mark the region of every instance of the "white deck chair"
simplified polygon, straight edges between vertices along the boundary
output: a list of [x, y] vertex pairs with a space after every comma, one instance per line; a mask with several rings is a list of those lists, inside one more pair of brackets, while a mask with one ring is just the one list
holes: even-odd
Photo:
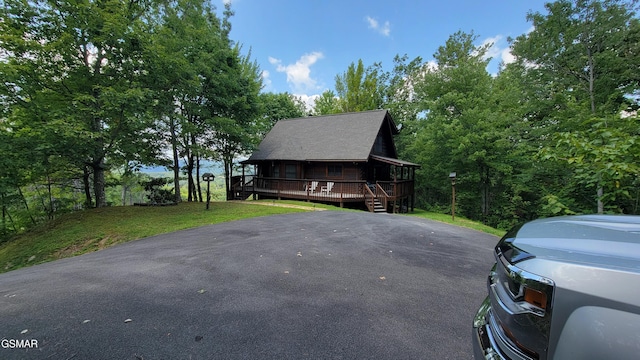
[[327, 194], [331, 192], [334, 185], [334, 182], [327, 182], [326, 186], [322, 186], [321, 189], [321, 193], [327, 193]]
[[313, 181], [312, 180], [311, 185], [308, 189], [306, 187], [309, 185], [305, 185], [305, 191], [307, 191], [311, 193], [314, 193], [316, 188], [317, 188], [319, 182], [317, 181]]

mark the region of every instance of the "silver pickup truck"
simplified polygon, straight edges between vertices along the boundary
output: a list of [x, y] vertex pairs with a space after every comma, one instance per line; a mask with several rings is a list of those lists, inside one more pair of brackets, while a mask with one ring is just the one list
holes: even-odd
[[488, 296], [481, 306], [473, 322], [474, 358], [482, 359], [640, 359], [640, 216], [589, 215], [560, 217], [536, 220], [508, 232], [499, 242], [495, 249], [496, 262], [488, 275]]

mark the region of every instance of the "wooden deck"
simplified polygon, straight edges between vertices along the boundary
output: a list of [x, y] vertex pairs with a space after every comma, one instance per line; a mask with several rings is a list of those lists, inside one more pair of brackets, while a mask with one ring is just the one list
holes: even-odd
[[238, 183], [234, 187], [234, 193], [239, 194], [238, 198], [245, 199], [253, 194], [259, 197], [265, 198], [292, 199], [308, 201], [336, 203], [342, 206], [346, 203], [364, 203], [371, 212], [382, 207], [385, 211], [397, 212], [402, 200], [410, 200], [406, 207], [413, 209], [412, 199], [413, 195], [413, 181], [401, 181], [377, 182], [371, 185], [365, 181], [298, 179], [268, 178], [256, 177], [243, 185]]

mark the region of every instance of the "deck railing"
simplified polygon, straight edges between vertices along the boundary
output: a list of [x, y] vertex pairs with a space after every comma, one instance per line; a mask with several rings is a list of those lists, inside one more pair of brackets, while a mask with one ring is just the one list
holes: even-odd
[[338, 180], [316, 179], [297, 179], [254, 177], [251, 189], [254, 193], [278, 197], [308, 200], [317, 200], [333, 202], [349, 202], [366, 201], [366, 197], [370, 197], [369, 191], [386, 207], [388, 202], [413, 194], [413, 181], [408, 180], [396, 181], [379, 181], [373, 185], [361, 180]]
[[300, 199], [317, 200], [336, 202], [361, 201], [364, 197], [363, 189], [366, 185], [366, 181], [333, 180], [299, 179], [271, 178], [257, 177], [254, 180], [254, 192], [279, 197], [287, 197]]
[[398, 181], [378, 181], [377, 185], [381, 187], [388, 196], [390, 198], [401, 198], [410, 195], [414, 193], [414, 180], [400, 180]]
[[364, 194], [365, 204], [368, 209], [371, 213], [375, 211], [375, 200], [376, 196], [369, 186], [364, 187]]
[[388, 208], [388, 201], [390, 197], [388, 193], [384, 189], [380, 183], [376, 183], [376, 198], [378, 198], [381, 202], [383, 207], [386, 209]]

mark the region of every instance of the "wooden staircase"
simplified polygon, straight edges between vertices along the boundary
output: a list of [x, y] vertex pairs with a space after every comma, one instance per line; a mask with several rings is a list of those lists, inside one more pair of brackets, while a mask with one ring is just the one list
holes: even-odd
[[373, 212], [376, 213], [386, 213], [387, 211], [387, 210], [383, 204], [378, 198], [374, 198], [373, 203]]
[[245, 200], [252, 195], [252, 192], [248, 191], [243, 191], [239, 190], [241, 191], [234, 191], [233, 194], [233, 200]]
[[253, 194], [254, 187], [253, 182], [253, 178], [247, 182], [243, 186], [241, 177], [238, 176], [233, 179], [234, 181], [232, 187], [233, 194], [232, 196], [234, 200], [245, 200]]
[[373, 190], [367, 186], [364, 187], [364, 191], [365, 203], [369, 211], [373, 213], [387, 213], [387, 195], [378, 185], [374, 194]]

